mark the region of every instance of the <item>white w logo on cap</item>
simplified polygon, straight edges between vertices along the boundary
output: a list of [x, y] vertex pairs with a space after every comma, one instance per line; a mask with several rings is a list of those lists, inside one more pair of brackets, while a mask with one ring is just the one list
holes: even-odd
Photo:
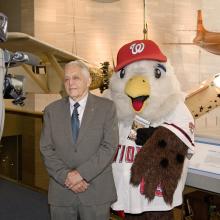
[[144, 43], [141, 43], [137, 44], [135, 43], [131, 45], [130, 48], [130, 49], [133, 55], [134, 54], [140, 53], [144, 50], [145, 46]]

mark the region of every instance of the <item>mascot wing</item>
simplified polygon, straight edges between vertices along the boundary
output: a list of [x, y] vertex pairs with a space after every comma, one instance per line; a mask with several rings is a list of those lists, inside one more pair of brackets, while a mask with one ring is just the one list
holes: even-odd
[[167, 122], [165, 122], [158, 127], [144, 145], [140, 152], [136, 156], [133, 164], [131, 168], [131, 177], [130, 182], [136, 186], [140, 184], [145, 186], [143, 188], [143, 193], [150, 201], [154, 199], [156, 190], [160, 187], [165, 202], [171, 205], [173, 201], [173, 196], [182, 175], [184, 163], [193, 152], [194, 148], [194, 142], [193, 138], [194, 128], [193, 118], [182, 102], [175, 110], [174, 108], [174, 112], [167, 120]]
[[143, 192], [144, 194], [150, 201], [153, 200], [158, 186], [160, 186], [162, 190], [164, 199], [167, 204], [172, 204], [173, 196], [174, 192], [176, 188], [182, 172], [184, 160], [187, 153], [188, 147], [172, 132], [168, 129], [160, 126], [154, 133], [137, 155], [131, 169], [131, 183], [134, 185], [139, 185], [143, 180], [145, 185]]

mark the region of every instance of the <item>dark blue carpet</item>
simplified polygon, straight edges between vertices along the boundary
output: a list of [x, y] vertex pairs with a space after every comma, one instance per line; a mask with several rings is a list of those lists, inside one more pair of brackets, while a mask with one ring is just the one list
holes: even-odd
[[0, 220], [49, 220], [49, 214], [48, 210], [49, 210], [47, 202], [47, 195], [44, 193], [37, 192], [24, 187], [17, 184], [0, 178]]

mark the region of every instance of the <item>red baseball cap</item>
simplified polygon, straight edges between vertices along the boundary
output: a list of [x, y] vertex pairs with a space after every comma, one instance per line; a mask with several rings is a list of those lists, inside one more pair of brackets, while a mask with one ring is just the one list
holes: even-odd
[[118, 53], [117, 56], [117, 64], [115, 68], [115, 71], [117, 71], [124, 67], [125, 66], [135, 61], [142, 60], [155, 60], [163, 62], [165, 62], [167, 61], [167, 57], [160, 51], [160, 49], [157, 44], [150, 40], [136, 40], [126, 44], [120, 48]]

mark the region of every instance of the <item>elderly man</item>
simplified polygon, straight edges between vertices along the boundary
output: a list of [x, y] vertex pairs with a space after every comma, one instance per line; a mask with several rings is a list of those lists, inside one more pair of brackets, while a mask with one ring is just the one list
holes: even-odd
[[75, 220], [80, 218], [80, 220], [105, 220], [109, 219], [109, 209], [112, 202], [116, 200], [116, 193], [112, 173], [111, 165], [118, 143], [118, 124], [116, 116], [116, 110], [113, 102], [104, 98], [93, 95], [89, 92], [89, 87], [91, 82], [91, 78], [87, 67], [81, 61], [73, 61], [65, 65], [64, 85], [68, 96], [52, 103], [45, 108], [44, 115], [44, 123], [41, 136], [40, 148], [50, 179], [48, 195], [52, 220]]

